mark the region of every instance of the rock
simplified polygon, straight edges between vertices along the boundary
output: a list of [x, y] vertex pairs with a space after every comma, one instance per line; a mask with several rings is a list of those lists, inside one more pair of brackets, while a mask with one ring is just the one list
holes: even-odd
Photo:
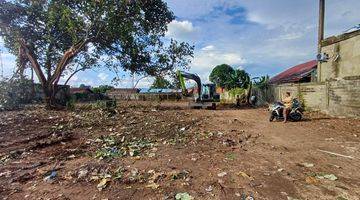
[[52, 171], [50, 175], [45, 177], [45, 178], [43, 179], [45, 183], [46, 182], [50, 183], [54, 182], [55, 177], [56, 179], [57, 173], [56, 171]]
[[303, 162], [305, 163], [300, 163], [298, 164], [299, 166], [309, 168], [314, 167], [314, 164], [312, 163]]
[[159, 188], [159, 185], [155, 183], [151, 183], [151, 184], [146, 185], [146, 188], [150, 188], [155, 190], [155, 189]]
[[320, 179], [327, 179], [333, 181], [337, 180], [338, 178], [333, 174], [322, 174], [315, 176]]
[[105, 178], [101, 179], [101, 180], [97, 186], [98, 190], [101, 191], [106, 188], [108, 183], [110, 180], [111, 179]]
[[205, 189], [206, 192], [210, 192], [213, 191], [213, 187], [210, 185], [209, 187]]
[[227, 172], [220, 172], [222, 173], [218, 173], [217, 176], [219, 177], [223, 177], [227, 175]]
[[88, 170], [86, 169], [81, 169], [78, 173], [78, 179], [80, 179], [85, 178], [88, 174]]
[[178, 200], [193, 200], [194, 198], [187, 193], [186, 192], [184, 193], [178, 193], [175, 195], [175, 199]]

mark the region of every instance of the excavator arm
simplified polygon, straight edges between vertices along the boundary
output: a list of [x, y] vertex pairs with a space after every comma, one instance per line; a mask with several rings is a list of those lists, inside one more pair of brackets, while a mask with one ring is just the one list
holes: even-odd
[[184, 78], [188, 79], [193, 80], [196, 82], [198, 89], [198, 97], [200, 100], [201, 96], [202, 86], [200, 77], [198, 75], [189, 73], [182, 71], [177, 71], [177, 74], [179, 78], [180, 83], [182, 88], [183, 94], [187, 95], [187, 91], [185, 86], [185, 82]]

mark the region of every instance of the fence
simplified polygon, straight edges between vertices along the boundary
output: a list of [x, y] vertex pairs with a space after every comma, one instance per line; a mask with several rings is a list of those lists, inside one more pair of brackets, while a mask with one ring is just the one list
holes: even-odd
[[275, 100], [280, 100], [285, 92], [289, 92], [295, 97], [299, 98], [304, 104], [307, 110], [312, 110], [321, 111], [334, 116], [352, 117], [359, 118], [360, 116], [360, 77], [351, 77], [347, 78], [318, 83], [287, 84], [270, 86]]

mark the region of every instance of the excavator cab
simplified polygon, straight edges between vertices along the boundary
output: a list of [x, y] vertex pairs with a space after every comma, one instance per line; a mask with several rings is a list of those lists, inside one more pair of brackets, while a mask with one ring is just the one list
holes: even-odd
[[219, 102], [220, 100], [220, 95], [216, 93], [216, 85], [212, 83], [207, 83], [209, 84], [203, 84], [202, 98], [201, 96], [202, 101]]

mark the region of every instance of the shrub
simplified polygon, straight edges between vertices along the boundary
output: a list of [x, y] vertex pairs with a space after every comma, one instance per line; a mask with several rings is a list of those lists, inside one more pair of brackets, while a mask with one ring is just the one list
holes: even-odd
[[32, 82], [31, 80], [22, 78], [15, 77], [10, 79], [6, 78], [0, 80], [0, 110], [10, 110], [17, 109], [21, 107], [21, 105], [26, 104], [31, 102], [33, 97], [32, 90]]

